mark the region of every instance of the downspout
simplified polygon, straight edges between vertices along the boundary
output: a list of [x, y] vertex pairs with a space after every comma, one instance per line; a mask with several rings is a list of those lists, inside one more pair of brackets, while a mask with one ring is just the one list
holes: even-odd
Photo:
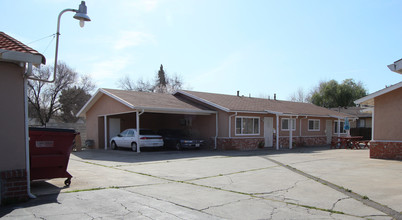
[[28, 81], [28, 77], [32, 72], [32, 63], [28, 63], [28, 69], [24, 76], [24, 105], [25, 129], [25, 138], [26, 164], [27, 188], [27, 192], [28, 196], [32, 199], [36, 198], [36, 196], [31, 193], [30, 176], [30, 163], [29, 134], [28, 115], [28, 102], [27, 93]]
[[235, 112], [235, 114], [229, 116], [229, 138], [231, 138], [231, 121], [232, 117], [237, 116], [237, 112]]
[[216, 112], [216, 132], [214, 140], [215, 144], [214, 142], [215, 146], [214, 144], [214, 150], [218, 149], [217, 148], [217, 144], [218, 130], [218, 112]]
[[140, 153], [140, 116], [144, 113], [144, 109], [143, 108], [139, 114], [138, 109], [136, 112], [136, 122], [137, 134], [138, 132], [137, 137], [137, 153]]

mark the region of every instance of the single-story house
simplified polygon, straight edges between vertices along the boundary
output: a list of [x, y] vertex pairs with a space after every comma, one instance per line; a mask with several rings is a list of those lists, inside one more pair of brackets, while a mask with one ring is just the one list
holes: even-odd
[[332, 110], [345, 113], [353, 116], [357, 119], [355, 120], [350, 121], [350, 132], [351, 136], [363, 136], [364, 141], [365, 140], [371, 140], [372, 115], [371, 113], [363, 111], [365, 109], [361, 107], [341, 107], [337, 108], [331, 108], [331, 111]]
[[[372, 139], [370, 142], [370, 158], [395, 159], [402, 160], [402, 81], [398, 83], [373, 93], [354, 102], [366, 108], [372, 113], [373, 122]], [[402, 70], [402, 67], [398, 70]]]
[[29, 159], [27, 113], [28, 112], [26, 95], [27, 81], [26, 75], [29, 75], [33, 65], [38, 65], [45, 64], [45, 57], [36, 51], [8, 35], [0, 31], [0, 97], [2, 104], [0, 111], [0, 121], [4, 129], [0, 133], [0, 138], [1, 142], [0, 149], [0, 204], [4, 204], [9, 202], [25, 200], [30, 196], [29, 183]]
[[93, 140], [95, 148], [108, 149], [110, 138], [127, 128], [147, 128], [155, 130], [170, 128], [186, 130], [192, 134], [208, 140], [212, 149], [254, 149], [259, 147], [290, 148], [301, 145], [323, 145], [331, 143], [332, 139], [341, 135], [346, 135], [343, 125], [346, 118], [353, 119], [351, 115], [340, 112], [334, 111], [311, 104], [241, 96], [237, 95], [229, 95], [181, 90], [171, 94], [151, 93], [110, 89], [99, 89], [95, 94], [83, 107], [76, 116], [86, 117], [87, 127], [87, 138]]

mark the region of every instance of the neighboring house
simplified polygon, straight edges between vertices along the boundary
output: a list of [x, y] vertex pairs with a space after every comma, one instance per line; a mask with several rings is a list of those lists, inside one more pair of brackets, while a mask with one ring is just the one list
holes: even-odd
[[372, 112], [373, 123], [372, 138], [370, 142], [370, 158], [395, 159], [402, 160], [402, 81], [398, 83], [364, 97], [355, 101], [355, 103], [366, 108]]
[[350, 122], [350, 132], [352, 136], [363, 136], [364, 141], [365, 140], [371, 140], [372, 115], [371, 113], [363, 112], [364, 108], [360, 107], [341, 107], [337, 108], [331, 108], [331, 111], [332, 110], [352, 115], [357, 119]]
[[29, 173], [27, 173], [29, 166], [27, 162], [28, 135], [27, 120], [27, 103], [25, 98], [26, 80], [26, 74], [32, 70], [32, 65], [36, 65], [45, 64], [45, 57], [36, 51], [4, 33], [0, 31], [0, 97], [2, 104], [0, 111], [0, 122], [3, 127], [0, 133], [0, 138], [1, 142], [0, 149], [0, 204], [28, 199], [29, 193]]
[[211, 145], [216, 149], [254, 149], [259, 147], [291, 148], [297, 145], [322, 145], [329, 144], [335, 136], [346, 135], [343, 125], [345, 118], [353, 119], [352, 115], [334, 111], [311, 104], [258, 98], [189, 91], [179, 91], [173, 94], [164, 94], [106, 89], [99, 89], [80, 111], [77, 115], [81, 117], [86, 117], [87, 125], [87, 138], [95, 141], [95, 148], [108, 148], [110, 138], [127, 128], [133, 127], [146, 128], [156, 130], [169, 128], [184, 129], [197, 136], [210, 140]]

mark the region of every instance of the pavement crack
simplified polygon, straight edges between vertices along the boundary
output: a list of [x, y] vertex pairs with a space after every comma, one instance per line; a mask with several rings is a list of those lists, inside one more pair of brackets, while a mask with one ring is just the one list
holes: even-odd
[[248, 198], [246, 199], [241, 199], [233, 201], [232, 201], [225, 203], [217, 205], [211, 206], [209, 206], [205, 208], [198, 210], [200, 211], [204, 211], [209, 209], [212, 208], [222, 207], [228, 205], [236, 203], [243, 201], [251, 200], [255, 198]]
[[341, 198], [334, 202], [331, 208], [330, 209], [330, 210], [334, 210], [334, 209], [337, 204], [338, 203], [343, 200], [350, 199], [350, 197], [343, 197], [345, 198]]
[[274, 207], [271, 212], [270, 215], [269, 219], [274, 219], [274, 215], [277, 213], [277, 209], [278, 208]]
[[359, 201], [368, 206], [384, 213], [396, 219], [402, 219], [402, 213], [399, 212], [393, 209], [372, 200], [368, 199], [363, 196], [337, 185], [325, 180], [307, 173], [306, 173], [291, 166], [280, 162], [267, 156], [261, 156], [261, 158], [263, 158], [274, 163], [279, 165], [293, 172], [306, 177], [308, 178], [316, 181], [331, 188], [344, 194], [347, 196]]
[[[199, 211], [199, 210], [186, 206], [170, 201], [155, 197], [148, 195], [143, 194], [136, 192], [128, 191], [130, 190], [124, 190], [131, 193], [139, 195], [150, 198], [160, 201], [165, 202], [178, 206], [189, 209], [195, 211]], [[165, 212], [158, 209], [149, 205], [135, 201], [134, 203], [142, 205], [149, 208], [157, 211], [161, 213], [165, 213], [173, 216], [179, 219], [184, 219], [170, 212]], [[208, 214], [207, 212], [206, 214]]]
[[256, 196], [261, 195], [265, 195], [272, 194], [280, 192], [289, 192], [289, 190], [294, 189], [297, 185], [299, 183], [304, 181], [308, 181], [308, 179], [303, 179], [305, 180], [299, 180], [297, 181], [292, 185], [287, 188], [274, 190], [272, 191], [267, 192], [255, 193], [251, 193], [251, 195], [255, 195]]

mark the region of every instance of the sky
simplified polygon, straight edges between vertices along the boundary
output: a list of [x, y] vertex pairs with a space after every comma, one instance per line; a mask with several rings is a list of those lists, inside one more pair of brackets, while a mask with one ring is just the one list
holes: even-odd
[[[119, 89], [118, 80], [128, 75], [132, 79], [154, 80], [161, 63], [168, 75], [180, 75], [184, 83], [184, 89], [199, 91], [236, 95], [236, 91], [245, 96], [262, 97], [277, 95], [277, 99], [286, 100], [300, 88], [307, 94], [322, 81], [335, 79], [339, 82], [349, 78], [362, 82], [370, 94], [385, 87], [402, 81], [402, 75], [390, 71], [386, 66], [402, 58], [402, 1], [397, 0], [216, 0], [87, 0], [88, 15], [93, 20], [80, 29], [78, 20], [73, 19], [73, 11], [62, 14], [58, 60], [64, 62], [80, 74], [90, 75], [98, 88], [110, 88]], [[0, 30], [26, 44], [44, 55], [49, 66], [54, 64], [55, 38], [51, 36], [56, 32], [58, 13], [67, 8], [77, 9], [81, 1], [63, 0], [0, 0]]]

